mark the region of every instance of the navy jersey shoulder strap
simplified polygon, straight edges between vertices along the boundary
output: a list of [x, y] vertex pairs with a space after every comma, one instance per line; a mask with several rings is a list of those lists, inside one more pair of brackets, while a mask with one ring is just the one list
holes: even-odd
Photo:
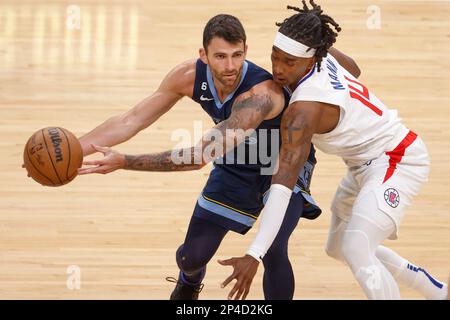
[[[198, 59], [196, 63], [196, 74], [195, 78], [193, 94], [192, 99], [196, 102], [200, 104], [205, 101], [201, 101], [200, 98], [206, 90], [209, 94], [209, 97], [211, 97], [211, 93], [208, 87], [207, 78], [207, 65], [200, 59]], [[208, 99], [207, 97], [203, 97], [203, 99]]]

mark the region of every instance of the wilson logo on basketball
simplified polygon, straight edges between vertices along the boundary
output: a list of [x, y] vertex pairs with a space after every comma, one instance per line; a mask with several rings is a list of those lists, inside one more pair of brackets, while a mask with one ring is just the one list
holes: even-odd
[[68, 183], [74, 179], [78, 173], [77, 169], [81, 167], [83, 158], [83, 153], [81, 145], [75, 135], [66, 129], [58, 127], [46, 127], [35, 132], [28, 140], [24, 148], [23, 161], [28, 174], [32, 178], [37, 182], [46, 186], [60, 186]]
[[54, 146], [56, 161], [57, 162], [63, 161], [63, 157], [62, 152], [60, 145], [62, 141], [61, 136], [60, 138], [59, 131], [55, 128], [49, 128], [48, 131], [49, 134], [53, 145]]

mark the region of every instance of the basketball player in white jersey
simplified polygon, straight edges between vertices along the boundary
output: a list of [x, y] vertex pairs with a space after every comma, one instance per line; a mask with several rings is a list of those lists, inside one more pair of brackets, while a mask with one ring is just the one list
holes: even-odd
[[274, 44], [272, 54], [273, 77], [276, 82], [290, 89], [292, 93], [289, 107], [283, 118], [281, 127], [283, 143], [280, 154], [278, 173], [273, 177], [270, 196], [262, 213], [260, 227], [255, 239], [246, 255], [240, 258], [232, 258], [220, 263], [234, 266], [234, 273], [224, 281], [223, 288], [233, 279], [238, 280], [228, 297], [245, 298], [259, 263], [275, 237], [284, 215], [299, 169], [305, 162], [312, 141], [323, 152], [340, 156], [348, 167], [347, 175], [342, 179], [332, 203], [332, 218], [326, 250], [329, 256], [347, 263], [367, 297], [371, 299], [401, 299], [397, 281], [417, 290], [429, 299], [446, 299], [448, 292], [447, 285], [430, 276], [425, 270], [414, 265], [393, 251], [381, 245], [386, 238], [395, 239], [405, 211], [423, 184], [427, 181], [429, 172], [429, 158], [425, 144], [417, 134], [405, 127], [397, 116], [397, 111], [388, 109], [378, 98], [339, 64], [328, 52], [341, 29], [333, 19], [323, 13], [320, 7], [311, 0], [312, 10], [303, 2], [303, 8], [287, 7], [298, 12], [281, 23]]

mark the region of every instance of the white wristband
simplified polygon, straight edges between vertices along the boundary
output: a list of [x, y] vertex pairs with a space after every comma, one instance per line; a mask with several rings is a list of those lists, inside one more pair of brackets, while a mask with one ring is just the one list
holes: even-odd
[[292, 194], [292, 190], [281, 184], [273, 184], [269, 190], [270, 194], [264, 208], [261, 213], [260, 218], [260, 223], [258, 231], [247, 253], [249, 255], [253, 257], [260, 262], [272, 244], [281, 226]]

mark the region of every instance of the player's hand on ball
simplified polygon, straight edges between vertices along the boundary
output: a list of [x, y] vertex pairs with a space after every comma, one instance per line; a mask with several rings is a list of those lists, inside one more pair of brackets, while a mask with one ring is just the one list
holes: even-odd
[[108, 147], [103, 147], [92, 144], [92, 147], [98, 152], [103, 153], [104, 157], [103, 159], [91, 161], [83, 161], [83, 165], [93, 167], [85, 167], [78, 169], [78, 174], [82, 175], [95, 173], [104, 174], [110, 173], [116, 170], [124, 168], [125, 164], [125, 156], [119, 152], [115, 151]]
[[227, 266], [233, 266], [234, 269], [232, 274], [222, 283], [221, 287], [224, 288], [234, 279], [238, 280], [237, 281], [228, 296], [228, 300], [232, 300], [235, 295], [235, 300], [239, 300], [242, 296], [242, 300], [245, 300], [250, 290], [250, 287], [259, 265], [259, 261], [249, 255], [245, 255], [245, 256], [237, 258], [232, 258], [225, 260], [221, 260], [217, 261], [222, 265]]

